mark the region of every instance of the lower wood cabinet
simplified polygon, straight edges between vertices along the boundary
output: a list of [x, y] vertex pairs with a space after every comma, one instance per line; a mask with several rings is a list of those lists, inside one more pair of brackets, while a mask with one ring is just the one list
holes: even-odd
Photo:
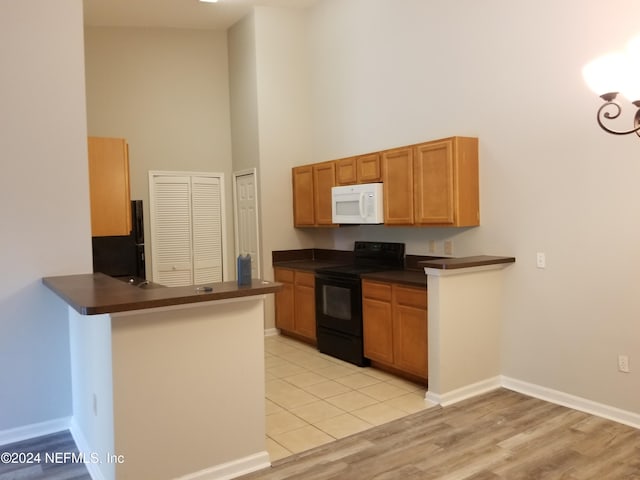
[[426, 288], [411, 287], [405, 285], [367, 280], [362, 281], [363, 308], [364, 344], [365, 357], [394, 369], [425, 379], [427, 378], [428, 366], [427, 295]]
[[315, 273], [283, 268], [274, 268], [275, 281], [283, 283], [283, 289], [275, 294], [276, 320], [276, 327], [288, 334], [315, 344], [316, 338], [315, 299]]

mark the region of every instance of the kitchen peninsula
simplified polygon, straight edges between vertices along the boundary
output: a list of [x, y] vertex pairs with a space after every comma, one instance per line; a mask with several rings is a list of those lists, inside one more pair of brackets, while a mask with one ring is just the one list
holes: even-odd
[[270, 465], [269, 457], [265, 449], [264, 360], [264, 297], [281, 289], [278, 283], [253, 280], [251, 285], [240, 287], [234, 282], [210, 283], [211, 290], [196, 287], [142, 288], [127, 284], [102, 274], [87, 274], [44, 278], [43, 283], [69, 305], [69, 316], [73, 412], [71, 429], [80, 450], [88, 460], [87, 466], [95, 479], [120, 480], [147, 478], [164, 479], [229, 478]]

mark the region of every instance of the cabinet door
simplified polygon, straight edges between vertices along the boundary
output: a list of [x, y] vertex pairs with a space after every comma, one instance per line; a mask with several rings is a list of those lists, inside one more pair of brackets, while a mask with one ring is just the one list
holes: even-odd
[[314, 189], [314, 200], [315, 222], [318, 225], [332, 225], [332, 196], [331, 189], [335, 184], [335, 162], [326, 162], [313, 165]]
[[221, 199], [222, 187], [221, 179], [216, 177], [191, 177], [192, 196], [191, 200], [192, 212], [193, 283], [197, 285], [214, 282], [221, 282], [223, 278], [222, 237]]
[[416, 154], [414, 159], [415, 199], [415, 218], [417, 224], [433, 224], [450, 225], [454, 223], [455, 219], [454, 190], [454, 175], [453, 140], [426, 143], [416, 147]]
[[150, 177], [150, 197], [152, 264], [152, 274], [154, 282], [171, 287], [193, 285], [193, 248], [191, 198], [192, 194], [190, 176], [177, 176], [163, 175]]
[[314, 205], [313, 166], [294, 167], [292, 171], [293, 193], [294, 221], [294, 226], [312, 226], [315, 224]]
[[384, 195], [383, 201], [384, 207], [384, 223], [390, 225], [412, 225], [414, 222], [414, 207], [413, 190], [414, 186], [413, 173], [413, 149], [409, 147], [390, 150], [381, 153], [381, 161]]
[[392, 314], [391, 301], [391, 285], [377, 282], [363, 281], [362, 285], [363, 293], [363, 321], [364, 353], [366, 358], [391, 365], [394, 363], [394, 351]]
[[283, 284], [282, 289], [275, 294], [275, 299], [276, 327], [288, 331], [294, 331], [294, 272], [291, 270], [276, 268], [274, 271], [275, 280]]
[[364, 155], [357, 157], [357, 183], [368, 183], [381, 181], [380, 154], [378, 153], [371, 153], [373, 154]]
[[88, 137], [88, 146], [92, 236], [112, 236], [129, 235], [131, 231], [131, 213], [129, 171], [128, 146], [124, 139], [114, 138]]
[[479, 203], [479, 171], [478, 148], [478, 139], [474, 137], [454, 137], [454, 170], [456, 178], [455, 182], [456, 186], [455, 196], [456, 212], [455, 226], [476, 226], [480, 224]]
[[478, 138], [452, 137], [450, 138], [426, 143], [415, 147], [414, 170], [415, 186], [415, 224], [434, 225], [478, 226], [479, 220]]
[[313, 273], [295, 271], [294, 309], [294, 329], [296, 333], [312, 340], [316, 339], [315, 301], [315, 278]]
[[407, 372], [417, 375], [423, 378], [427, 378], [428, 369], [427, 294], [426, 289], [412, 288], [393, 284], [393, 324], [394, 362], [396, 367]]
[[357, 160], [355, 156], [351, 158], [347, 158], [336, 161], [336, 185], [345, 185], [354, 184], [358, 182], [357, 173]]

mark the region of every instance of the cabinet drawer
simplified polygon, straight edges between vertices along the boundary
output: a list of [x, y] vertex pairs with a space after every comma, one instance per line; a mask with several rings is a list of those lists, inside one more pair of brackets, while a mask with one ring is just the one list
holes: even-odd
[[312, 273], [297, 271], [295, 273], [295, 285], [302, 285], [310, 287], [315, 287], [315, 275]]
[[413, 288], [394, 285], [393, 289], [394, 299], [394, 303], [401, 305], [410, 306], [423, 309], [427, 309], [427, 293], [426, 289]]
[[375, 282], [364, 280], [362, 283], [362, 293], [363, 297], [377, 299], [389, 302], [391, 301], [391, 286], [390, 284]]
[[294, 282], [294, 272], [295, 271], [287, 269], [277, 268], [275, 270], [274, 277], [275, 275], [275, 280], [279, 282], [292, 283]]

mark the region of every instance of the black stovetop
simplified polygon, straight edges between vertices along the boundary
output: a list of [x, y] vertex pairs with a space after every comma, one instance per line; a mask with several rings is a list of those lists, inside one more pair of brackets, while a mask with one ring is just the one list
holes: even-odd
[[359, 277], [361, 274], [387, 270], [402, 270], [404, 267], [404, 259], [405, 243], [379, 242], [356, 241], [354, 245], [354, 263], [322, 268], [315, 271], [319, 274], [350, 277]]

